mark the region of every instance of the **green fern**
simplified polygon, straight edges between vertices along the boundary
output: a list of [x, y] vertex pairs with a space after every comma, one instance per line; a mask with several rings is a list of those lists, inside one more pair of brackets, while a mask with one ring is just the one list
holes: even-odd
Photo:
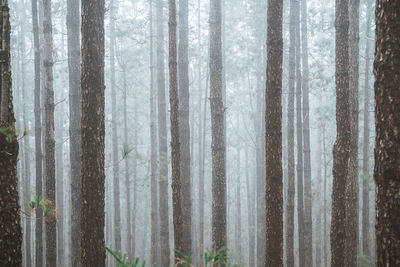
[[146, 263], [144, 260], [140, 265], [140, 261], [139, 257], [136, 257], [135, 261], [133, 263], [129, 262], [126, 253], [122, 254], [122, 252], [113, 250], [108, 247], [105, 247], [108, 252], [113, 256], [118, 263], [117, 267], [145, 267]]

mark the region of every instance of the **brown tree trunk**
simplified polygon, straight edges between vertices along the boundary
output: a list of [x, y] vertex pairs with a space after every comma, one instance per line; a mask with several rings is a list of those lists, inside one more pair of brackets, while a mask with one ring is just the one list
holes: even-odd
[[344, 266], [345, 260], [345, 254], [346, 228], [345, 220], [346, 216], [345, 205], [345, 195], [346, 183], [348, 172], [348, 163], [350, 155], [350, 119], [349, 121], [350, 110], [349, 106], [350, 102], [349, 73], [349, 34], [348, 36], [349, 23], [348, 0], [336, 0], [336, 19], [335, 23], [336, 31], [336, 107], [337, 135], [333, 153], [333, 174], [332, 197], [331, 241], [331, 266], [334, 267]]
[[[56, 207], [55, 198], [55, 149], [54, 126], [54, 101], [53, 78], [53, 58], [52, 53], [53, 53], [51, 5], [51, 0], [43, 0], [44, 16], [43, 25], [44, 47], [44, 58], [45, 80], [44, 86], [45, 94], [44, 104], [45, 106], [45, 176], [46, 181], [45, 185], [46, 191], [46, 201], [50, 207], [54, 208]], [[55, 216], [46, 216], [45, 226], [46, 246], [46, 266], [56, 266], [56, 257], [57, 259], [56, 250], [57, 245], [56, 242], [56, 217]]]
[[189, 112], [189, 83], [188, 66], [189, 62], [188, 55], [188, 0], [179, 0], [179, 22], [178, 26], [179, 30], [178, 65], [178, 80], [180, 111], [179, 109], [180, 128], [181, 165], [182, 197], [183, 226], [184, 242], [183, 253], [188, 256], [192, 251], [191, 224], [192, 220], [191, 215], [191, 172], [190, 168], [191, 164], [190, 145], [190, 135]]
[[80, 21], [79, 0], [67, 0], [67, 19], [68, 57], [69, 83], [69, 108], [70, 120], [69, 127], [70, 143], [69, 141], [71, 171], [70, 175], [71, 183], [71, 264], [76, 267], [80, 267], [81, 243], [80, 245], [81, 201], [81, 151], [81, 120], [82, 112], [81, 97], [80, 74], [81, 65], [80, 42]]
[[350, 114], [350, 158], [348, 164], [348, 171], [346, 183], [346, 236], [345, 259], [345, 266], [357, 266], [358, 226], [358, 144], [358, 117], [359, 107], [358, 96], [359, 62], [359, 8], [360, 0], [349, 0], [349, 65], [350, 63], [349, 72], [350, 76], [349, 80], [350, 90], [349, 110]]
[[105, 178], [104, 167], [104, 140], [105, 134], [104, 111], [104, 17], [105, 10], [104, 0], [88, 0], [82, 2], [82, 68], [81, 77], [82, 99], [82, 131], [81, 129], [82, 145], [81, 180], [82, 181], [81, 210], [81, 266], [96, 266], [101, 267], [105, 266], [104, 219], [105, 221], [104, 200], [104, 194], [105, 190], [104, 185]]
[[212, 150], [212, 247], [213, 251], [217, 251], [227, 245], [226, 218], [226, 197], [225, 142], [224, 120], [225, 114], [222, 91], [222, 54], [221, 31], [221, 0], [210, 0], [210, 7], [210, 82], [210, 102], [211, 110], [212, 144], [211, 146]]
[[370, 61], [370, 43], [369, 38], [371, 30], [371, 13], [373, 12], [371, 6], [373, 1], [369, 0], [366, 5], [367, 7], [366, 30], [365, 33], [366, 39], [365, 56], [364, 91], [364, 107], [363, 119], [364, 123], [363, 128], [363, 156], [362, 183], [362, 204], [363, 202], [362, 211], [362, 250], [364, 255], [370, 256], [369, 236], [370, 226], [369, 202], [370, 184], [371, 177], [370, 170], [369, 156], [370, 146], [370, 84], [369, 79], [371, 70]]
[[[176, 4], [175, 0], [168, 0], [169, 16], [168, 26], [169, 32], [169, 78], [170, 82], [169, 87], [171, 131], [171, 152], [172, 174], [173, 219], [174, 229], [174, 248], [182, 251], [184, 242], [183, 232], [182, 209], [182, 196], [181, 192], [182, 188], [180, 176], [180, 160], [179, 123], [179, 101], [178, 92], [177, 69], [177, 56], [176, 33], [176, 29], [177, 25], [176, 20]], [[175, 265], [180, 261], [180, 256], [175, 251]]]
[[288, 173], [288, 185], [287, 208], [286, 237], [286, 243], [287, 267], [294, 267], [294, 212], [295, 190], [295, 169], [294, 146], [294, 111], [295, 77], [295, 69], [296, 65], [295, 58], [295, 42], [296, 38], [295, 33], [295, 5], [296, 7], [295, 0], [290, 0], [290, 29], [289, 62], [289, 82], [287, 114], [287, 133], [288, 131], [287, 139], [288, 167], [287, 165]]
[[18, 182], [17, 170], [18, 154], [19, 149], [15, 126], [15, 119], [13, 109], [11, 75], [10, 52], [10, 30], [9, 11], [8, 0], [0, 1], [0, 46], [2, 51], [0, 65], [0, 127], [2, 130], [0, 134], [0, 201], [2, 205], [0, 212], [0, 223], [1, 227], [0, 234], [0, 266], [13, 266], [17, 267], [22, 266], [22, 231], [20, 223], [19, 209]]
[[169, 232], [169, 211], [168, 177], [168, 151], [167, 128], [167, 124], [165, 86], [164, 40], [163, 0], [158, 0], [157, 3], [156, 15], [157, 25], [157, 81], [158, 119], [159, 168], [159, 204], [160, 226], [160, 230], [161, 266], [170, 266], [170, 255]]
[[266, 253], [265, 266], [283, 266], [283, 201], [282, 168], [282, 108], [281, 104], [282, 92], [282, 72], [283, 50], [282, 24], [283, 12], [283, 0], [268, 0], [267, 25], [267, 53], [266, 108], [265, 124], [266, 126], [266, 206]]
[[379, 267], [384, 266], [400, 266], [400, 232], [399, 228], [400, 214], [400, 134], [399, 130], [400, 126], [400, 39], [397, 37], [400, 30], [400, 1], [386, 1], [378, 0], [376, 4], [376, 31], [374, 71], [375, 77], [375, 119], [376, 123], [375, 158], [374, 178], [376, 185], [376, 224], [377, 264]]

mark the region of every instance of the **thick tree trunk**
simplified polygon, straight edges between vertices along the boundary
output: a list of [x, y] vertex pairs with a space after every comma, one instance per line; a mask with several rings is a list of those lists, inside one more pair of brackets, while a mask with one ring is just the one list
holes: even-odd
[[370, 170], [369, 156], [370, 146], [370, 85], [369, 78], [371, 73], [370, 56], [370, 45], [369, 38], [371, 30], [371, 16], [372, 12], [371, 8], [372, 0], [368, 0], [367, 3], [367, 8], [366, 29], [365, 33], [366, 39], [365, 56], [364, 91], [364, 107], [363, 119], [364, 123], [363, 128], [363, 139], [362, 184], [362, 204], [363, 202], [362, 211], [362, 250], [364, 255], [370, 256], [369, 234], [370, 226], [369, 228], [370, 222], [369, 205], [370, 181], [371, 177]]
[[331, 245], [331, 266], [334, 267], [344, 266], [345, 260], [345, 252], [346, 228], [345, 220], [346, 216], [345, 205], [345, 198], [346, 180], [348, 173], [348, 163], [350, 155], [350, 122], [349, 118], [350, 114], [349, 62], [349, 34], [348, 36], [349, 23], [348, 0], [336, 0], [336, 19], [335, 23], [336, 31], [336, 107], [337, 135], [333, 153], [333, 174], [332, 197]]
[[160, 230], [161, 266], [170, 266], [170, 255], [169, 232], [169, 211], [168, 179], [168, 155], [167, 124], [165, 86], [164, 40], [163, 0], [158, 0], [157, 3], [156, 15], [157, 27], [157, 89], [158, 111], [158, 130], [159, 162], [159, 204], [160, 226]]
[[288, 96], [287, 117], [287, 142], [288, 146], [287, 150], [288, 156], [288, 164], [287, 168], [288, 172], [287, 218], [286, 227], [286, 243], [287, 267], [294, 267], [295, 260], [294, 259], [294, 212], [295, 190], [295, 169], [294, 146], [294, 105], [295, 83], [295, 69], [296, 65], [295, 56], [295, 42], [296, 38], [295, 33], [295, 5], [296, 7], [295, 0], [290, 0], [290, 29], [289, 60], [289, 85]]
[[22, 231], [20, 223], [19, 209], [18, 180], [17, 172], [18, 150], [19, 149], [15, 126], [15, 119], [13, 109], [11, 75], [10, 52], [10, 30], [9, 11], [8, 0], [0, 1], [0, 46], [2, 53], [2, 57], [0, 63], [0, 128], [4, 130], [0, 134], [0, 201], [2, 205], [0, 212], [0, 223], [1, 227], [0, 236], [0, 266], [13, 266], [17, 267], [22, 266]]
[[400, 134], [399, 130], [400, 126], [400, 39], [397, 37], [400, 30], [400, 1], [386, 1], [378, 0], [376, 4], [376, 31], [374, 73], [375, 75], [375, 119], [376, 123], [375, 158], [374, 178], [376, 185], [376, 222], [377, 266], [400, 266], [400, 234], [399, 230], [400, 210]]
[[349, 110], [350, 114], [350, 158], [348, 164], [348, 172], [346, 182], [346, 236], [345, 259], [345, 266], [357, 266], [358, 226], [358, 142], [358, 121], [359, 103], [358, 99], [359, 59], [359, 10], [360, 0], [349, 0], [349, 65], [350, 63], [349, 72], [350, 76], [349, 80], [350, 90]]
[[223, 102], [222, 87], [222, 54], [221, 31], [221, 0], [210, 0], [210, 7], [210, 66], [210, 102], [211, 110], [212, 144], [211, 146], [212, 150], [212, 247], [213, 251], [217, 251], [227, 245], [226, 214], [226, 181], [225, 158], [225, 137], [224, 124], [225, 110]]
[[282, 168], [282, 108], [281, 104], [282, 92], [282, 72], [283, 50], [282, 24], [283, 10], [283, 0], [268, 0], [267, 25], [267, 57], [266, 104], [265, 102], [266, 110], [265, 122], [266, 128], [266, 221], [266, 253], [265, 266], [283, 266], [283, 201]]
[[104, 202], [104, 194], [105, 190], [104, 185], [105, 178], [104, 167], [104, 141], [105, 133], [104, 110], [104, 17], [105, 10], [104, 0], [88, 0], [82, 2], [82, 68], [81, 77], [82, 99], [82, 128], [81, 132], [82, 136], [82, 147], [81, 178], [82, 184], [81, 207], [81, 266], [96, 266], [101, 267], [105, 266], [104, 217], [105, 219]]
[[190, 135], [189, 112], [189, 83], [188, 66], [189, 62], [188, 55], [188, 0], [179, 0], [179, 22], [178, 26], [179, 30], [178, 65], [178, 78], [179, 98], [180, 108], [179, 106], [180, 132], [181, 162], [182, 199], [183, 224], [184, 244], [183, 253], [188, 256], [192, 251], [191, 224], [192, 224], [191, 211], [192, 204], [191, 203], [191, 172], [190, 168], [191, 164], [190, 145]]
[[80, 75], [81, 62], [80, 45], [80, 31], [79, 0], [67, 0], [67, 24], [68, 53], [69, 87], [69, 112], [70, 116], [69, 131], [70, 139], [69, 146], [70, 150], [69, 157], [70, 155], [71, 173], [70, 172], [71, 180], [71, 264], [74, 266], [79, 267], [80, 263], [81, 247], [80, 243], [81, 203], [81, 144], [81, 121], [82, 111], [81, 98]]
[[[53, 55], [52, 57], [53, 50], [52, 31], [51, 0], [43, 0], [44, 16], [43, 25], [44, 47], [44, 58], [45, 80], [44, 86], [45, 94], [44, 102], [45, 108], [45, 170], [46, 184], [45, 182], [46, 194], [46, 201], [51, 209], [56, 207], [55, 196], [55, 149], [54, 126], [54, 100], [53, 77]], [[46, 246], [46, 266], [56, 266], [56, 257], [57, 259], [56, 250], [57, 245], [56, 242], [56, 218], [55, 214], [50, 216], [46, 216], [45, 226]]]
[[[177, 24], [176, 21], [176, 4], [175, 0], [168, 0], [169, 16], [168, 26], [169, 30], [169, 78], [170, 82], [169, 87], [171, 131], [171, 152], [172, 174], [172, 186], [173, 208], [174, 239], [174, 249], [183, 250], [184, 240], [183, 232], [182, 209], [182, 193], [181, 195], [182, 186], [180, 176], [180, 157], [179, 118], [179, 101], [178, 92], [177, 69], [177, 56], [176, 33]], [[180, 261], [180, 256], [175, 251], [175, 265]]]

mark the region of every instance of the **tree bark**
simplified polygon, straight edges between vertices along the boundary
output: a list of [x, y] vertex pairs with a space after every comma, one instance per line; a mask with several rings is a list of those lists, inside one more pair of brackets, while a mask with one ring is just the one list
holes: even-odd
[[376, 31], [374, 71], [375, 77], [375, 125], [376, 129], [375, 148], [375, 159], [374, 178], [376, 185], [376, 222], [377, 266], [396, 266], [400, 265], [400, 233], [399, 229], [400, 211], [400, 135], [399, 131], [400, 125], [400, 39], [397, 37], [400, 30], [400, 1], [386, 1], [378, 0], [376, 4]]
[[350, 114], [349, 62], [349, 23], [348, 0], [336, 0], [336, 19], [335, 23], [336, 33], [336, 109], [337, 135], [333, 153], [333, 174], [332, 197], [331, 243], [331, 267], [344, 266], [345, 258], [346, 225], [345, 222], [346, 215], [345, 206], [345, 195], [346, 183], [348, 172], [348, 163], [350, 155], [350, 122], [349, 118]]
[[104, 204], [104, 194], [105, 190], [104, 185], [105, 178], [104, 167], [104, 138], [105, 134], [104, 111], [104, 15], [105, 10], [104, 0], [88, 0], [82, 2], [82, 68], [81, 77], [82, 99], [82, 118], [81, 122], [82, 128], [81, 132], [82, 150], [81, 175], [82, 182], [81, 209], [81, 266], [96, 266], [101, 267], [105, 266], [104, 217], [105, 219]]
[[[44, 85], [45, 95], [44, 103], [45, 107], [45, 174], [46, 183], [45, 184], [46, 197], [45, 201], [47, 202], [49, 208], [56, 208], [55, 191], [55, 149], [54, 126], [54, 100], [53, 77], [53, 62], [52, 19], [51, 0], [43, 0], [44, 17], [43, 24], [44, 48], [44, 59], [45, 81]], [[55, 214], [50, 216], [46, 216], [45, 226], [46, 246], [46, 266], [56, 266], [57, 251], [56, 236], [56, 218]]]
[[283, 10], [283, 0], [268, 0], [267, 25], [267, 58], [266, 103], [266, 114], [265, 118], [266, 132], [266, 220], [266, 253], [265, 266], [283, 266], [283, 201], [282, 168], [282, 108], [281, 104], [282, 92], [282, 72], [283, 50], [282, 24]]

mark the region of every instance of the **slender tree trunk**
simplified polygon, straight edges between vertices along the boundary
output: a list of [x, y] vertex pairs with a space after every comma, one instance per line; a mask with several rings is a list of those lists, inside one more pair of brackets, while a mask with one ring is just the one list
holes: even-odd
[[266, 214], [266, 236], [266, 253], [265, 266], [283, 266], [283, 206], [282, 163], [282, 108], [281, 104], [282, 92], [282, 72], [283, 50], [282, 24], [283, 12], [283, 0], [268, 0], [267, 25], [267, 47], [266, 98], [266, 110], [265, 114], [266, 136]]
[[249, 252], [249, 258], [248, 262], [249, 266], [255, 266], [255, 228], [254, 211], [255, 213], [254, 204], [254, 196], [253, 191], [254, 193], [253, 187], [251, 184], [249, 174], [248, 153], [248, 149], [246, 145], [245, 154], [245, 159], [246, 181], [247, 199], [248, 221], [248, 234], [249, 246], [248, 244]]
[[104, 207], [104, 194], [105, 190], [104, 185], [105, 178], [104, 167], [104, 141], [105, 133], [104, 110], [104, 91], [105, 87], [104, 80], [104, 15], [105, 11], [104, 0], [88, 0], [82, 2], [82, 70], [81, 77], [82, 99], [82, 118], [81, 122], [82, 126], [82, 148], [81, 177], [82, 181], [81, 210], [81, 266], [96, 266], [101, 267], [105, 266], [105, 258], [104, 225], [105, 216]]
[[327, 267], [328, 265], [328, 235], [327, 230], [328, 226], [327, 221], [327, 208], [328, 210], [327, 201], [327, 196], [328, 198], [327, 189], [327, 154], [325, 142], [325, 125], [326, 124], [322, 123], [322, 140], [323, 152], [324, 172], [323, 192], [324, 196], [323, 207], [324, 212], [323, 217], [323, 235], [324, 243], [323, 247], [324, 253], [324, 264], [323, 266]]
[[[241, 185], [241, 179], [240, 174], [241, 170], [240, 166], [241, 162], [241, 152], [240, 154], [241, 146], [240, 138], [238, 135], [236, 158], [237, 162], [236, 163], [237, 171], [236, 176], [237, 174], [236, 189], [236, 214], [235, 231], [236, 255], [238, 259], [241, 259], [242, 255], [242, 243], [241, 245], [242, 240], [241, 211], [241, 191], [240, 193]], [[239, 113], [237, 113], [238, 115], [237, 114], [238, 132], [239, 130], [241, 125], [240, 124]]]
[[116, 15], [115, 17], [116, 7], [113, 0], [111, 1], [110, 12], [110, 62], [111, 84], [111, 92], [112, 126], [112, 141], [113, 169], [113, 190], [114, 206], [114, 235], [115, 249], [120, 252], [121, 248], [121, 227], [120, 204], [120, 192], [119, 169], [119, 163], [118, 140], [118, 135], [116, 99], [116, 88], [115, 65], [115, 25]]
[[350, 112], [349, 103], [350, 105], [349, 74], [349, 34], [348, 36], [349, 23], [348, 0], [336, 0], [336, 20], [335, 24], [336, 30], [336, 107], [337, 135], [333, 153], [334, 158], [333, 167], [332, 207], [331, 238], [331, 267], [344, 266], [345, 260], [345, 250], [346, 230], [345, 220], [346, 216], [345, 205], [345, 198], [346, 180], [348, 173], [348, 163], [350, 155], [350, 122], [349, 118]]
[[400, 21], [399, 17], [400, 1], [386, 1], [378, 0], [376, 4], [376, 31], [374, 73], [375, 75], [375, 119], [376, 123], [375, 158], [374, 178], [376, 185], [376, 224], [377, 266], [400, 266], [400, 234], [399, 230], [400, 212], [400, 134], [399, 130], [400, 126], [400, 39], [397, 37], [400, 30]]
[[[133, 204], [132, 215], [133, 213], [132, 222], [132, 235], [133, 239], [132, 250], [132, 256], [135, 257], [136, 255], [136, 230], [137, 198], [137, 169], [138, 147], [138, 132], [137, 134], [138, 128], [136, 124], [135, 123], [134, 136], [134, 143], [135, 155], [133, 161]], [[134, 105], [134, 116], [136, 122], [138, 120], [137, 109], [137, 103], [136, 103]]]
[[[53, 77], [53, 55], [52, 57], [53, 50], [52, 31], [51, 0], [43, 0], [44, 16], [43, 25], [44, 47], [44, 53], [45, 85], [45, 122], [46, 126], [45, 135], [45, 173], [46, 181], [45, 185], [46, 191], [46, 201], [51, 208], [56, 208], [55, 197], [55, 150], [54, 127], [54, 100]], [[57, 244], [56, 243], [56, 215], [46, 216], [45, 226], [46, 244], [46, 266], [56, 266], [56, 260], [57, 256], [56, 251]]]
[[82, 113], [81, 98], [80, 75], [81, 62], [80, 45], [80, 31], [79, 0], [67, 0], [67, 24], [68, 53], [69, 87], [69, 112], [70, 116], [69, 131], [70, 140], [69, 145], [70, 150], [71, 178], [71, 265], [78, 267], [80, 266], [81, 245], [80, 243], [81, 205], [81, 146], [81, 119]]
[[295, 83], [295, 69], [296, 65], [295, 56], [295, 42], [296, 38], [295, 33], [295, 11], [295, 0], [290, 0], [290, 29], [289, 62], [289, 87], [287, 113], [288, 118], [287, 121], [287, 129], [288, 133], [287, 137], [288, 141], [287, 142], [288, 146], [287, 150], [288, 156], [288, 164], [287, 168], [288, 172], [288, 185], [287, 208], [286, 237], [286, 243], [287, 247], [286, 251], [287, 259], [287, 267], [294, 267], [294, 212], [295, 190], [295, 169], [294, 146], [294, 105]]
[[363, 205], [362, 210], [362, 250], [364, 255], [370, 256], [369, 235], [369, 227], [370, 219], [369, 208], [370, 177], [371, 179], [369, 157], [370, 145], [370, 85], [369, 79], [371, 70], [370, 67], [370, 43], [369, 38], [371, 30], [371, 16], [372, 10], [371, 5], [373, 1], [369, 0], [366, 5], [367, 6], [367, 10], [366, 29], [365, 34], [366, 38], [365, 57], [364, 89], [364, 111], [363, 115], [364, 119], [363, 132], [363, 147], [362, 192], [362, 201]]
[[359, 105], [358, 96], [359, 62], [359, 10], [360, 0], [349, 0], [349, 63], [350, 65], [349, 70], [350, 78], [349, 76], [350, 96], [349, 104], [350, 120], [350, 158], [348, 164], [348, 172], [346, 182], [346, 215], [346, 229], [345, 266], [357, 266], [358, 226], [358, 142], [358, 119]]
[[315, 244], [316, 250], [315, 254], [316, 262], [316, 266], [322, 266], [322, 241], [321, 243], [322, 237], [321, 216], [322, 207], [321, 203], [322, 187], [323, 182], [322, 179], [322, 151], [321, 147], [322, 139], [322, 127], [321, 122], [318, 126], [318, 130], [317, 153], [317, 170], [318, 188], [316, 196], [317, 209], [316, 220], [316, 236], [315, 241], [316, 239], [316, 246]]
[[[59, 110], [57, 115], [56, 128], [56, 154], [55, 152], [56, 160], [56, 192], [57, 214], [57, 266], [64, 266], [65, 249], [64, 230], [65, 229], [64, 222], [65, 213], [64, 202], [64, 169], [63, 165], [64, 163], [63, 154], [64, 132], [64, 103], [60, 102], [58, 105]], [[61, 89], [61, 96], [59, 101], [63, 101], [64, 94]]]
[[165, 86], [164, 40], [163, 13], [163, 0], [158, 0], [157, 3], [156, 15], [157, 23], [157, 86], [158, 114], [159, 162], [159, 203], [160, 225], [161, 266], [170, 266], [170, 256], [169, 233], [169, 219], [168, 212], [169, 208], [168, 205], [169, 201], [168, 192], [168, 151], [167, 128], [167, 124]]
[[2, 53], [2, 57], [0, 63], [0, 128], [5, 129], [0, 134], [0, 202], [3, 203], [0, 212], [0, 223], [1, 227], [0, 236], [0, 266], [13, 266], [17, 267], [22, 266], [22, 232], [19, 215], [19, 211], [18, 178], [17, 174], [18, 150], [19, 149], [15, 126], [15, 119], [13, 110], [12, 95], [10, 52], [10, 31], [9, 10], [8, 1], [4, 0], [0, 2], [0, 44]]
[[[171, 131], [171, 152], [172, 174], [172, 186], [173, 208], [174, 239], [174, 248], [182, 251], [184, 243], [182, 213], [182, 195], [181, 193], [182, 187], [180, 175], [180, 160], [179, 123], [179, 101], [178, 92], [177, 69], [177, 56], [176, 33], [177, 24], [176, 21], [176, 4], [175, 0], [168, 0], [169, 14], [169, 19], [168, 23], [169, 33], [169, 78], [170, 82], [169, 87]], [[175, 265], [180, 261], [180, 256], [175, 251]]]
[[311, 158], [310, 135], [310, 130], [309, 93], [309, 78], [308, 55], [308, 39], [307, 32], [308, 34], [307, 20], [308, 16], [307, 11], [307, 0], [301, 0], [301, 26], [302, 62], [303, 72], [302, 81], [303, 119], [303, 125], [304, 155], [304, 227], [304, 254], [305, 266], [312, 266], [313, 262], [312, 231], [312, 195]]

